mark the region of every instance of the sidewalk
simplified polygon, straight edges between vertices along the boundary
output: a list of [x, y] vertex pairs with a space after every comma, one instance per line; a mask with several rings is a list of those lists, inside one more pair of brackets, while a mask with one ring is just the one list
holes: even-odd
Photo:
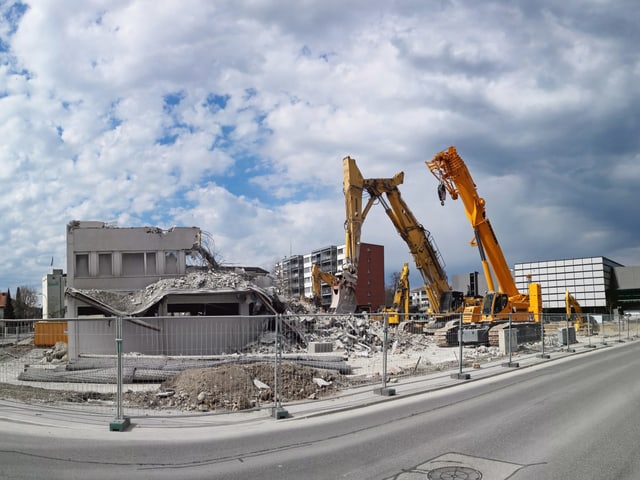
[[380, 394], [381, 385], [353, 388], [334, 397], [283, 405], [281, 411], [272, 407], [250, 412], [207, 415], [146, 416], [129, 418], [131, 425], [122, 432], [110, 432], [109, 424], [115, 419], [109, 416], [44, 405], [31, 405], [0, 399], [0, 431], [9, 431], [42, 436], [85, 438], [148, 437], [152, 429], [154, 436], [173, 438], [179, 430], [180, 436], [186, 438], [213, 433], [212, 427], [218, 433], [233, 434], [248, 428], [306, 419], [368, 406], [435, 391], [486, 378], [509, 373], [515, 370], [531, 367], [581, 354], [600, 350], [620, 344], [610, 340], [608, 344], [594, 343], [590, 347], [582, 342], [560, 350], [549, 351], [546, 359], [535, 353], [514, 356], [510, 366], [507, 358], [483, 364], [481, 368], [464, 368], [463, 377], [468, 375], [469, 379], [458, 379], [459, 369], [416, 377], [404, 377], [396, 382], [386, 384], [387, 390]]

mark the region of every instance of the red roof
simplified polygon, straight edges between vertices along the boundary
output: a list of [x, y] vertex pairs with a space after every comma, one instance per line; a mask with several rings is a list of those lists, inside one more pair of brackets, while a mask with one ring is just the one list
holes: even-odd
[[0, 292], [0, 308], [2, 308], [6, 307], [6, 300], [7, 296], [6, 293]]

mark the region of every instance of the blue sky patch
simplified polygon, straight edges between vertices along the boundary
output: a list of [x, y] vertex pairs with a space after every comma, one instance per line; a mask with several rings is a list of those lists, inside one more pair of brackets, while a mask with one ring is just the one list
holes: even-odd
[[205, 104], [209, 110], [213, 113], [220, 111], [225, 109], [231, 96], [227, 94], [223, 95], [213, 94], [215, 93], [210, 93], [205, 100]]
[[173, 113], [175, 107], [179, 105], [186, 95], [183, 91], [168, 94], [163, 97], [164, 104], [163, 109], [166, 113]]
[[29, 7], [25, 4], [20, 2], [16, 2], [9, 7], [3, 15], [10, 27], [8, 32], [9, 36], [13, 35], [17, 31], [18, 25], [22, 17]]

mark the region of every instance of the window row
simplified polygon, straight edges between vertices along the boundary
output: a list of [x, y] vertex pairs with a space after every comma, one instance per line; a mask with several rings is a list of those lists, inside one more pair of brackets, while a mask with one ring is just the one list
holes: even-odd
[[145, 276], [163, 274], [176, 274], [180, 273], [178, 257], [178, 251], [167, 251], [163, 252], [121, 252], [75, 253], [75, 277], [103, 277], [126, 276]]

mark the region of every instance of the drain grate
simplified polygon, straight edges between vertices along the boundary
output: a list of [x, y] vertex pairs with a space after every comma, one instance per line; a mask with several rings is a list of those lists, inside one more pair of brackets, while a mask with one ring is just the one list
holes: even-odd
[[477, 470], [471, 468], [459, 466], [449, 466], [433, 469], [428, 472], [427, 477], [430, 480], [482, 480], [482, 473]]

